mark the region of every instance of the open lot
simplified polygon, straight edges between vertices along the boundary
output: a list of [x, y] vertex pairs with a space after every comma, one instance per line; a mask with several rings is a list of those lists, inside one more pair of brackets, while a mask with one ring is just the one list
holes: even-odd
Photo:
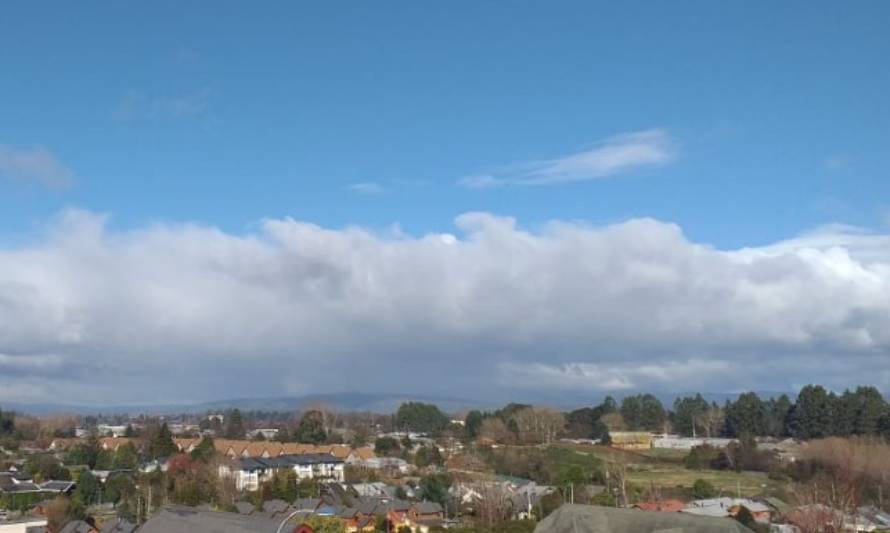
[[619, 450], [601, 446], [564, 445], [577, 453], [592, 456], [602, 461], [627, 464], [629, 482], [638, 488], [675, 489], [690, 489], [696, 480], [703, 479], [708, 481], [725, 495], [740, 495], [744, 497], [775, 495], [781, 494], [787, 487], [787, 483], [769, 479], [766, 473], [758, 472], [743, 472], [708, 470], [687, 470], [682, 462], [687, 452], [679, 450], [652, 449], [640, 452]]

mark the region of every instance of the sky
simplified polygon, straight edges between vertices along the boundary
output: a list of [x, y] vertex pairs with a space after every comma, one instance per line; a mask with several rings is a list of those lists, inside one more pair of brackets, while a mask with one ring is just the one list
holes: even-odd
[[637, 391], [726, 393], [750, 389], [793, 391], [813, 381], [837, 390], [868, 383], [890, 393], [890, 139], [890, 5], [886, 2], [446, 2], [207, 3], [13, 2], [0, 15], [0, 402], [157, 403], [354, 391], [429, 394], [489, 401], [586, 398]]

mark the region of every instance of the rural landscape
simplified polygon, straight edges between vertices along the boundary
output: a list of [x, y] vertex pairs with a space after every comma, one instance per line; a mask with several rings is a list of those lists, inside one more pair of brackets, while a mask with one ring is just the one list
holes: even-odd
[[585, 505], [636, 509], [640, 513], [676, 513], [717, 518], [758, 531], [880, 531], [890, 529], [890, 515], [882, 511], [890, 486], [890, 406], [874, 387], [862, 387], [836, 395], [819, 386], [806, 386], [794, 401], [786, 396], [764, 399], [750, 392], [720, 406], [698, 395], [679, 397], [668, 407], [652, 394], [626, 396], [620, 402], [609, 396], [597, 405], [564, 412], [546, 407], [512, 403], [496, 410], [445, 413], [432, 403], [405, 402], [394, 413], [340, 412], [318, 404], [295, 413], [230, 410], [172, 416], [131, 415], [31, 416], [2, 411], [0, 498], [6, 523], [46, 522], [52, 531], [162, 531], [170, 527], [217, 527], [226, 523], [246, 530], [275, 522], [305, 524], [327, 533], [377, 532], [424, 533], [449, 529], [465, 532], [530, 533], [538, 523], [565, 506]]

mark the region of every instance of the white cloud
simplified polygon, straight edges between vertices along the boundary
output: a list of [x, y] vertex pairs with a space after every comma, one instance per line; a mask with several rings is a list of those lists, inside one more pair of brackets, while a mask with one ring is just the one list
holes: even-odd
[[346, 187], [348, 191], [363, 195], [375, 195], [382, 194], [384, 190], [383, 186], [375, 182], [359, 182], [351, 184]]
[[602, 141], [583, 151], [554, 159], [517, 163], [493, 172], [468, 176], [458, 181], [461, 185], [472, 188], [485, 188], [503, 186], [537, 186], [600, 179], [641, 168], [665, 164], [674, 158], [674, 144], [667, 132], [658, 128], [644, 131], [622, 134]]
[[70, 186], [74, 178], [74, 173], [57, 159], [54, 154], [44, 147], [18, 148], [4, 145], [0, 145], [0, 178], [15, 182], [32, 183], [55, 189]]
[[456, 218], [457, 234], [381, 235], [355, 226], [337, 231], [290, 219], [265, 220], [256, 234], [235, 235], [201, 225], [157, 225], [126, 232], [109, 231], [103, 217], [82, 210], [62, 213], [40, 243], [0, 252], [0, 387], [29, 385], [86, 403], [114, 398], [116, 402], [276, 395], [281, 393], [360, 390], [502, 398], [524, 394], [644, 389], [658, 391], [780, 389], [815, 380], [836, 388], [867, 382], [890, 389], [890, 236], [831, 226], [768, 247], [723, 251], [687, 240], [678, 226], [645, 218], [604, 226], [554, 221], [535, 231], [524, 230], [513, 219], [472, 212]]

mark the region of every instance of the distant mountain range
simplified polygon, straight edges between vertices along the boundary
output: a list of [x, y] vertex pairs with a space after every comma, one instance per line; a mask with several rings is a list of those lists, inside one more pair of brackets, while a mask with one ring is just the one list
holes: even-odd
[[[437, 404], [444, 412], [454, 412], [469, 409], [497, 409], [510, 401], [551, 406], [555, 408], [568, 410], [584, 406], [595, 406], [606, 396], [602, 393], [588, 394], [554, 394], [550, 395], [530, 394], [525, 398], [516, 393], [512, 398], [499, 401], [483, 401], [461, 398], [404, 394], [358, 393], [339, 393], [263, 398], [239, 398], [189, 404], [110, 404], [101, 406], [54, 403], [0, 402], [0, 408], [38, 415], [58, 413], [67, 413], [84, 415], [95, 414], [148, 414], [169, 415], [187, 413], [200, 413], [236, 408], [246, 411], [258, 410], [267, 411], [295, 411], [319, 404], [340, 411], [367, 411], [377, 413], [391, 413], [396, 411], [401, 403], [408, 401], [419, 401]], [[734, 400], [738, 393], [701, 393], [705, 399], [722, 405], [726, 400]], [[655, 394], [668, 409], [677, 397], [688, 396], [696, 393]], [[777, 397], [784, 393], [793, 399], [797, 395], [793, 392], [767, 391], [756, 391], [762, 399]], [[615, 395], [617, 401], [634, 392]]]
[[227, 399], [193, 404], [110, 404], [102, 406], [53, 403], [0, 402], [1, 409], [38, 415], [58, 413], [67, 413], [84, 415], [95, 414], [151, 414], [168, 415], [186, 413], [200, 413], [237, 408], [243, 411], [294, 411], [316, 405], [324, 405], [339, 411], [367, 411], [377, 413], [386, 413], [395, 412], [400, 404], [406, 401], [421, 401], [436, 404], [445, 411], [455, 411], [479, 405], [475, 402], [460, 399], [430, 396], [363, 393], [334, 393], [288, 397]]

